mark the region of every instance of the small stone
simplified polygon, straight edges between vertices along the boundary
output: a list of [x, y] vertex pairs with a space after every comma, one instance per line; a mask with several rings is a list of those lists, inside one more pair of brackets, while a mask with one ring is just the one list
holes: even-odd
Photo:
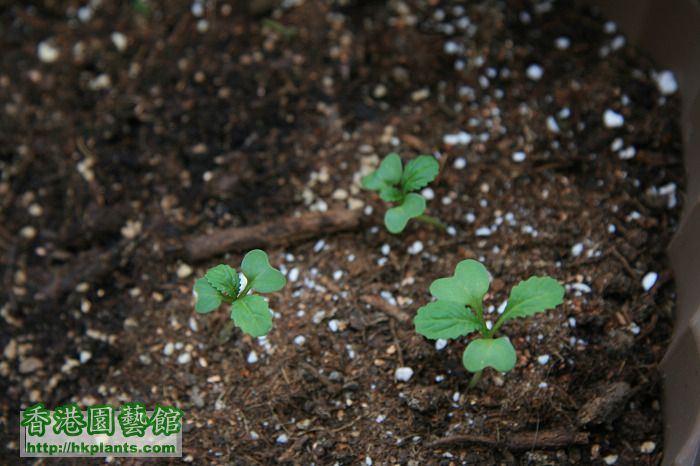
[[465, 159], [461, 157], [459, 157], [454, 161], [453, 166], [454, 168], [460, 170], [465, 168], [467, 163]]
[[112, 84], [110, 76], [108, 74], [102, 73], [92, 79], [88, 82], [88, 88], [91, 90], [96, 91], [108, 89], [110, 88]]
[[517, 163], [521, 163], [522, 162], [526, 159], [526, 155], [525, 152], [519, 151], [512, 153], [512, 160]]
[[300, 273], [299, 269], [297, 267], [291, 268], [288, 273], [288, 278], [290, 282], [295, 282], [298, 280]]
[[406, 382], [410, 380], [413, 375], [414, 372], [412, 368], [408, 367], [400, 367], [396, 369], [395, 374], [395, 378], [397, 381]]
[[177, 359], [178, 364], [186, 364], [191, 362], [192, 358], [190, 353], [187, 352], [180, 354]]
[[620, 151], [619, 151], [618, 155], [620, 159], [626, 160], [634, 158], [636, 154], [636, 148], [633, 146], [628, 146], [628, 147]]
[[38, 217], [42, 215], [43, 213], [43, 209], [39, 204], [33, 203], [29, 206], [28, 210], [29, 214], [34, 217]]
[[53, 63], [57, 61], [60, 55], [60, 52], [58, 48], [54, 46], [51, 42], [47, 41], [43, 41], [38, 44], [37, 51], [38, 56], [41, 61], [45, 63]]
[[437, 351], [440, 351], [444, 349], [447, 345], [447, 340], [443, 339], [437, 339], [435, 342], [435, 347]]
[[427, 99], [430, 95], [430, 91], [428, 88], [424, 88], [414, 91], [411, 95], [411, 99], [415, 102], [421, 101]]
[[537, 357], [537, 360], [540, 365], [545, 365], [549, 362], [550, 358], [550, 355], [546, 354]]
[[125, 225], [121, 229], [121, 234], [127, 239], [132, 240], [138, 236], [141, 232], [142, 226], [141, 222], [137, 221], [128, 220]]
[[614, 454], [612, 454], [604, 457], [603, 460], [604, 461], [606, 465], [613, 465], [617, 463], [618, 459], [618, 455]]
[[43, 367], [43, 362], [39, 359], [35, 357], [29, 357], [27, 358], [21, 358], [19, 368], [19, 372], [23, 374], [31, 373], [37, 371]]
[[416, 255], [423, 251], [424, 247], [422, 242], [420, 241], [416, 241], [410, 245], [407, 251], [410, 255]]
[[253, 350], [248, 354], [247, 359], [248, 364], [254, 364], [258, 362], [258, 357], [257, 353]]
[[280, 434], [276, 439], [276, 443], [281, 444], [286, 444], [288, 441], [288, 436], [285, 434]]
[[555, 39], [555, 47], [560, 50], [565, 50], [569, 48], [570, 46], [570, 40], [568, 37], [562, 36]]
[[493, 233], [489, 227], [480, 227], [475, 231], [475, 235], [479, 237], [482, 237], [489, 236]]
[[92, 354], [90, 351], [84, 350], [79, 353], [79, 360], [81, 364], [85, 364], [87, 362], [92, 358]]
[[543, 75], [544, 71], [542, 67], [537, 64], [533, 64], [527, 67], [526, 73], [527, 77], [532, 80], [537, 81], [541, 79]]
[[616, 128], [624, 126], [624, 116], [610, 109], [608, 109], [604, 112], [603, 119], [604, 125], [608, 128]]
[[576, 257], [580, 255], [583, 252], [584, 246], [582, 243], [578, 243], [573, 246], [572, 245], [571, 252], [572, 256]]
[[379, 84], [374, 88], [373, 93], [374, 98], [379, 99], [380, 99], [384, 98], [387, 94], [387, 88], [384, 84]]
[[193, 271], [192, 267], [187, 264], [183, 263], [178, 266], [176, 273], [178, 278], [183, 279], [189, 277], [193, 272]]
[[335, 333], [336, 332], [338, 331], [339, 327], [339, 322], [337, 319], [333, 319], [328, 322], [328, 326], [331, 331]]
[[119, 52], [123, 52], [126, 50], [128, 41], [126, 37], [123, 33], [117, 32], [113, 32], [111, 35], [111, 40], [112, 42]]
[[174, 344], [171, 342], [169, 342], [164, 346], [163, 353], [165, 356], [169, 356], [173, 354], [175, 347], [174, 349]]
[[671, 95], [678, 91], [678, 85], [674, 75], [671, 71], [666, 70], [659, 73], [654, 76], [657, 86], [662, 95]]
[[306, 340], [306, 338], [302, 335], [298, 335], [300, 336], [296, 336], [293, 341], [294, 343], [295, 344], [300, 346], [304, 344]]
[[11, 339], [5, 347], [3, 353], [6, 359], [10, 361], [14, 360], [16, 358], [17, 354], [17, 349], [18, 347], [15, 339]]
[[558, 124], [556, 120], [553, 116], [548, 116], [546, 120], [546, 124], [549, 131], [553, 133], [559, 133], [560, 129]]
[[36, 228], [30, 225], [23, 227], [20, 231], [20, 235], [22, 238], [30, 240], [36, 237], [37, 233], [37, 232]]
[[421, 192], [421, 195], [427, 200], [433, 200], [435, 196], [435, 194], [432, 188], [426, 187], [428, 188], [424, 188]]
[[346, 200], [348, 197], [348, 192], [344, 189], [336, 189], [332, 194], [332, 198], [336, 200]]
[[656, 447], [656, 443], [652, 441], [646, 441], [641, 444], [640, 448], [640, 452], [644, 453], [645, 454], [652, 454]]
[[655, 272], [649, 272], [643, 277], [642, 281], [642, 285], [645, 291], [649, 291], [655, 284], [658, 278], [658, 274]]

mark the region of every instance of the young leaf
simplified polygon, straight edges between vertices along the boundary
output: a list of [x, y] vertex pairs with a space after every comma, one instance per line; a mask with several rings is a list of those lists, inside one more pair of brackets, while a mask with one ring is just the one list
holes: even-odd
[[536, 313], [555, 308], [555, 307], [563, 302], [564, 288], [554, 279], [550, 277], [539, 277], [535, 276], [521, 282], [512, 289], [504, 312], [500, 320], [504, 322], [510, 319], [530, 316]]
[[401, 180], [402, 170], [402, 163], [399, 155], [395, 153], [389, 153], [382, 161], [376, 171], [362, 178], [362, 186], [366, 189], [376, 191], [380, 190], [383, 186], [392, 186], [397, 184]]
[[236, 297], [239, 291], [240, 283], [239, 277], [237, 271], [226, 264], [220, 264], [208, 270], [205, 276], [206, 279], [209, 284], [218, 291], [230, 297]]
[[405, 198], [401, 205], [388, 209], [385, 214], [384, 221], [388, 231], [395, 234], [399, 233], [403, 230], [410, 219], [421, 215], [425, 211], [426, 205], [426, 201], [421, 195], [413, 193], [409, 193]]
[[286, 280], [284, 276], [281, 272], [270, 265], [267, 254], [263, 250], [255, 249], [247, 253], [243, 259], [241, 269], [247, 280], [251, 288], [259, 292], [273, 292], [281, 289], [286, 285]]
[[490, 280], [489, 274], [485, 267], [480, 262], [470, 259], [462, 261], [457, 265], [453, 276], [436, 280], [431, 284], [430, 289], [431, 294], [439, 300], [442, 300], [454, 302], [471, 307], [473, 311], [480, 309], [483, 298], [489, 288]]
[[433, 156], [425, 155], [421, 155], [412, 160], [406, 165], [401, 181], [401, 185], [404, 191], [414, 191], [424, 187], [436, 178], [439, 172], [439, 163]]
[[222, 295], [214, 288], [213, 288], [205, 278], [201, 278], [196, 281], [193, 289], [196, 300], [195, 309], [197, 313], [208, 313], [218, 308], [222, 301]]
[[418, 312], [414, 320], [416, 331], [428, 338], [433, 339], [450, 339], [465, 335], [480, 329], [481, 325], [473, 313], [462, 305], [457, 303], [444, 301], [436, 301], [428, 304], [418, 309]]
[[496, 339], [486, 339], [482, 338], [471, 341], [463, 353], [463, 364], [466, 369], [471, 372], [477, 372], [482, 370], [487, 367], [491, 367], [501, 372], [506, 372], [512, 370], [516, 363], [516, 353], [508, 337], [504, 336]]
[[235, 324], [244, 332], [254, 337], [266, 335], [270, 330], [272, 326], [272, 315], [264, 298], [258, 295], [249, 295], [236, 300], [232, 304], [231, 317]]
[[402, 192], [398, 189], [392, 186], [383, 186], [379, 191], [381, 199], [388, 202], [397, 202], [401, 200], [404, 196]]

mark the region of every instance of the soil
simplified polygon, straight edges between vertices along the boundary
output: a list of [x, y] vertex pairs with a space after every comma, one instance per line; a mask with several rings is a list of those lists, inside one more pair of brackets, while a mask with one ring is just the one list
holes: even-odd
[[[664, 250], [677, 226], [683, 185], [678, 98], [658, 92], [651, 62], [594, 12], [579, 4], [481, 1], [462, 6], [437, 1], [288, 1], [273, 11], [261, 3], [209, 1], [197, 18], [189, 1], [95, 2], [88, 20], [81, 2], [0, 3], [0, 179], [1, 327], [1, 456], [7, 464], [18, 462], [18, 409], [39, 401], [53, 407], [65, 402], [172, 404], [185, 410], [184, 461], [200, 464], [658, 464], [664, 454], [658, 365], [669, 340], [675, 288]], [[181, 254], [181, 239], [218, 228], [252, 225], [308, 211], [348, 208], [365, 211], [360, 229], [267, 250], [273, 263], [288, 273], [289, 286], [269, 298], [278, 317], [268, 338], [254, 340], [237, 332], [225, 343], [218, 339], [229, 313], [195, 315], [191, 290], [194, 279], [216, 263], [240, 264], [240, 252], [190, 264]], [[428, 285], [467, 257], [482, 260], [494, 277], [487, 300], [496, 310], [515, 283], [531, 275], [549, 274], [568, 286], [564, 306], [503, 327], [520, 355], [516, 369], [504, 375], [486, 371], [478, 388], [467, 392], [469, 376], [460, 364], [466, 337], [439, 349], [385, 307], [410, 315], [429, 300]], [[432, 188], [429, 212], [451, 226], [450, 235], [414, 221], [401, 236], [389, 235], [381, 226], [384, 205], [372, 194], [358, 191], [358, 177], [387, 152], [439, 154], [444, 169]], [[507, 446], [508, 439], [536, 439], [538, 431], [588, 434], [583, 444], [524, 449]], [[447, 437], [473, 435], [493, 440], [495, 445], [443, 442]], [[447, 145], [443, 136], [464, 131], [473, 138], [468, 145]], [[608, 108], [625, 117], [623, 126], [606, 128], [603, 115]], [[400, 366], [414, 370], [407, 383], [394, 379]], [[659, 275], [652, 289], [643, 289], [642, 280], [651, 271]], [[532, 63], [544, 70], [539, 81], [527, 76]], [[554, 46], [562, 35], [571, 40], [568, 48]], [[133, 459], [113, 458], [112, 464], [135, 464]]]

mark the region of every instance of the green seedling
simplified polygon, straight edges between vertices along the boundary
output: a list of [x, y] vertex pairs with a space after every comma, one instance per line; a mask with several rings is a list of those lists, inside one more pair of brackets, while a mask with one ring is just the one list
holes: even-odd
[[557, 281], [550, 277], [531, 277], [513, 287], [504, 310], [493, 326], [489, 328], [484, 317], [482, 301], [490, 286], [490, 274], [480, 262], [473, 260], [465, 260], [457, 264], [454, 276], [435, 280], [430, 287], [430, 292], [437, 300], [420, 308], [414, 320], [416, 332], [430, 339], [454, 339], [478, 331], [478, 337], [471, 340], [464, 351], [462, 361], [465, 368], [474, 374], [468, 388], [473, 387], [479, 382], [483, 369], [490, 367], [502, 372], [512, 371], [516, 363], [516, 351], [507, 336], [494, 337], [504, 323], [512, 319], [529, 316], [554, 308], [563, 302], [564, 289]]
[[241, 272], [247, 281], [242, 291], [240, 274], [233, 268], [225, 264], [221, 264], [209, 269], [203, 278], [198, 279], [194, 286], [194, 293], [196, 298], [195, 311], [204, 315], [218, 309], [222, 302], [231, 305], [231, 321], [244, 332], [255, 337], [266, 335], [272, 327], [272, 314], [265, 299], [257, 294], [249, 294], [250, 290], [265, 293], [278, 291], [286, 285], [286, 279], [281, 272], [270, 265], [267, 254], [261, 250], [257, 249], [249, 252], [245, 255], [241, 264]]
[[400, 156], [395, 153], [390, 153], [382, 161], [377, 170], [364, 177], [362, 181], [363, 188], [373, 191], [378, 191], [381, 199], [388, 202], [397, 203], [394, 207], [389, 208], [385, 213], [384, 222], [388, 231], [395, 234], [402, 232], [410, 219], [414, 219], [429, 223], [445, 230], [445, 226], [437, 219], [424, 214], [426, 207], [426, 200], [421, 194], [414, 192], [427, 186], [439, 174], [439, 164], [434, 157], [427, 155], [421, 155], [407, 163], [404, 169]]

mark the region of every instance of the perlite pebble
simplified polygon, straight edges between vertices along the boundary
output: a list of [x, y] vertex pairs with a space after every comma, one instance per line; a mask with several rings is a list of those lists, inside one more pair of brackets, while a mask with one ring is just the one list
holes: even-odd
[[603, 119], [604, 125], [608, 128], [616, 128], [620, 127], [624, 125], [624, 116], [610, 109], [608, 109], [604, 112]]
[[654, 76], [657, 86], [659, 90], [662, 95], [670, 95], [675, 93], [678, 89], [678, 85], [674, 75], [671, 71], [666, 70], [659, 73]]
[[517, 163], [523, 162], [526, 158], [526, 156], [525, 152], [519, 151], [512, 153], [512, 160]]
[[550, 355], [546, 354], [537, 357], [537, 360], [540, 365], [545, 365], [549, 362], [550, 358]]
[[562, 36], [555, 39], [555, 47], [560, 50], [565, 50], [569, 48], [570, 44], [570, 40], [568, 37]]
[[423, 251], [424, 247], [422, 242], [420, 241], [414, 241], [416, 242], [412, 243], [407, 252], [411, 255], [416, 255]]
[[642, 281], [642, 285], [645, 291], [649, 291], [655, 284], [658, 278], [658, 274], [655, 272], [649, 272], [643, 277]]
[[412, 368], [408, 367], [400, 367], [396, 369], [395, 374], [395, 378], [397, 381], [406, 382], [410, 380], [414, 372]]
[[617, 463], [618, 459], [618, 455], [612, 454], [604, 457], [603, 460], [604, 461], [606, 465], [613, 465]]
[[191, 354], [186, 352], [181, 354], [180, 354], [177, 359], [177, 362], [180, 364], [186, 364], [190, 362], [191, 362]]
[[444, 349], [447, 345], [447, 340], [443, 339], [437, 339], [435, 342], [435, 347], [437, 351], [440, 351]]
[[532, 80], [536, 81], [542, 78], [544, 71], [542, 67], [540, 65], [536, 64], [532, 64], [527, 68], [526, 73], [527, 77]]
[[293, 341], [294, 343], [295, 344], [300, 346], [304, 344], [306, 340], [306, 338], [302, 335], [298, 335], [300, 336], [296, 336]]
[[192, 273], [193, 271], [192, 267], [187, 264], [183, 263], [177, 269], [176, 273], [178, 278], [183, 279], [189, 277]]
[[38, 44], [37, 51], [38, 56], [41, 61], [45, 63], [53, 63], [57, 61], [60, 55], [59, 49], [47, 41], [43, 41]]
[[285, 434], [280, 434], [276, 439], [276, 443], [281, 444], [286, 444], [288, 441], [288, 436]]
[[256, 351], [253, 350], [248, 354], [247, 359], [248, 364], [255, 364], [258, 360], [258, 356], [256, 352]]
[[128, 42], [126, 37], [123, 33], [117, 32], [113, 32], [111, 35], [111, 41], [120, 53], [126, 50]]
[[641, 444], [640, 448], [640, 452], [644, 453], [645, 454], [650, 454], [655, 450], [656, 446], [655, 442], [651, 441], [646, 441]]

